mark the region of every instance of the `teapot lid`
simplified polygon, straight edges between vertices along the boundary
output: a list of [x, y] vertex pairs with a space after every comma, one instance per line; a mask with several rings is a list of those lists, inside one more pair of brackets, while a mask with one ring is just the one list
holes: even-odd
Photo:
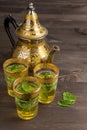
[[30, 3], [29, 6], [27, 14], [25, 16], [24, 22], [18, 27], [17, 32], [18, 37], [22, 39], [31, 40], [35, 40], [44, 38], [48, 33], [48, 30], [39, 23], [38, 16], [36, 12], [35, 13], [35, 8], [33, 7], [33, 3]]

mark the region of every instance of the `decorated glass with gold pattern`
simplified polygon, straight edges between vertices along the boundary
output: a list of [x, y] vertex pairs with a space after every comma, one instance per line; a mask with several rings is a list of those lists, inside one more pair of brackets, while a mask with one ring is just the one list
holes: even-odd
[[39, 102], [45, 104], [49, 104], [50, 103], [54, 100], [57, 87], [57, 83], [59, 74], [59, 70], [57, 66], [53, 64], [49, 63], [40, 63], [42, 64], [38, 64], [34, 69], [34, 76], [36, 76], [41, 84], [41, 89], [39, 97]]
[[36, 78], [31, 76], [28, 76], [24, 78], [19, 78], [16, 80], [15, 81], [13, 85], [13, 88], [15, 96], [15, 101], [17, 109], [17, 113], [20, 118], [25, 120], [29, 120], [34, 118], [34, 116], [35, 118], [38, 112], [38, 101], [40, 89], [40, 85], [37, 79]]
[[3, 66], [5, 78], [7, 85], [8, 93], [10, 96], [14, 96], [13, 87], [13, 82], [19, 77], [27, 76], [28, 74], [28, 70], [29, 64], [25, 61], [27, 60], [15, 58], [11, 58], [7, 60], [3, 63]]

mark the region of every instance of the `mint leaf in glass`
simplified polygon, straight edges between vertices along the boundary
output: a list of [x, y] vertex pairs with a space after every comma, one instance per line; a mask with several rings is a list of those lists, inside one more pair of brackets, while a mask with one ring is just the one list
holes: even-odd
[[38, 73], [39, 77], [44, 79], [53, 78], [55, 76], [55, 72], [49, 71], [43, 71]]
[[45, 100], [49, 99], [48, 98], [48, 93], [41, 91], [39, 95], [39, 98], [41, 98]]
[[56, 80], [55, 82], [49, 83], [44, 83], [42, 84], [42, 88], [46, 89], [44, 90], [49, 92], [52, 91], [54, 89], [56, 89], [57, 85], [57, 84]]
[[22, 87], [21, 83], [19, 83], [16, 88], [17, 91], [21, 93], [25, 93], [26, 92], [22, 89], [21, 85]]
[[39, 96], [38, 96], [34, 98], [24, 99], [20, 99], [17, 97], [15, 98], [16, 104], [19, 110], [24, 110], [22, 111], [28, 112], [34, 109], [35, 109], [36, 105], [37, 107], [38, 101]]
[[19, 72], [23, 71], [26, 67], [25, 66], [21, 64], [16, 63], [14, 64], [8, 65], [6, 68], [6, 70], [14, 72]]
[[5, 77], [8, 87], [12, 87], [13, 83], [14, 82], [16, 78], [12, 76], [6, 75], [5, 76]]
[[23, 90], [24, 91], [26, 92], [24, 93], [31, 93], [35, 91], [37, 87], [35, 84], [31, 83], [30, 83], [27, 81], [23, 81], [22, 84], [22, 86], [21, 86]]
[[23, 100], [20, 99], [16, 97], [15, 99], [16, 103], [17, 106], [19, 110], [28, 111], [31, 109], [31, 98], [29, 101]]
[[36, 90], [38, 86], [37, 85], [27, 81], [22, 81], [22, 82], [18, 84], [16, 88], [17, 90], [18, 91], [24, 94], [31, 93], [32, 93]]

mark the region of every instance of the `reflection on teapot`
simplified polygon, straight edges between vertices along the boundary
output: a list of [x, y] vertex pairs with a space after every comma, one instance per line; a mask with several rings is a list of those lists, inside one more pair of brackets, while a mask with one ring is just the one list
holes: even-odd
[[[11, 42], [13, 48], [13, 52], [12, 57], [16, 57], [25, 59], [29, 62], [31, 71], [35, 66], [37, 64], [41, 62], [52, 62], [52, 58], [55, 51], [59, 50], [59, 46], [53, 46], [49, 51], [49, 48], [47, 44], [46, 45], [45, 37], [47, 36], [48, 32], [48, 30], [39, 23], [38, 16], [36, 12], [35, 13], [35, 8], [33, 7], [33, 3], [30, 3], [29, 6], [28, 11], [25, 16], [24, 21], [21, 25], [18, 25], [14, 18], [10, 16], [6, 17], [4, 21], [4, 23], [5, 29]], [[13, 25], [16, 30], [16, 33], [18, 37], [18, 40], [16, 44], [15, 45], [15, 41], [12, 36], [9, 26], [10, 22]]]

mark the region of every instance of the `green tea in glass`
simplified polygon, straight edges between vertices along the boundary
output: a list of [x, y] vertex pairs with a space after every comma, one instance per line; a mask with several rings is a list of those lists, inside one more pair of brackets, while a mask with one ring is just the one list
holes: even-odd
[[11, 58], [7, 60], [6, 60], [3, 65], [4, 72], [5, 78], [7, 85], [8, 93], [10, 96], [14, 96], [13, 87], [13, 82], [19, 77], [23, 77], [28, 75], [28, 69], [29, 65], [25, 60], [16, 58]]
[[38, 64], [34, 69], [34, 76], [36, 76], [41, 84], [41, 89], [39, 97], [39, 102], [44, 104], [48, 104], [52, 102], [54, 100], [56, 92], [57, 85], [59, 73], [59, 70], [57, 66], [53, 64], [49, 63], [40, 63], [42, 64]]
[[35, 118], [38, 112], [38, 103], [40, 88], [40, 84], [36, 78], [34, 77], [28, 76], [23, 78], [18, 78], [17, 81], [16, 79], [13, 85], [13, 88], [15, 96], [15, 101], [17, 109], [17, 113], [20, 118], [25, 120], [29, 120], [34, 118], [34, 116]]

